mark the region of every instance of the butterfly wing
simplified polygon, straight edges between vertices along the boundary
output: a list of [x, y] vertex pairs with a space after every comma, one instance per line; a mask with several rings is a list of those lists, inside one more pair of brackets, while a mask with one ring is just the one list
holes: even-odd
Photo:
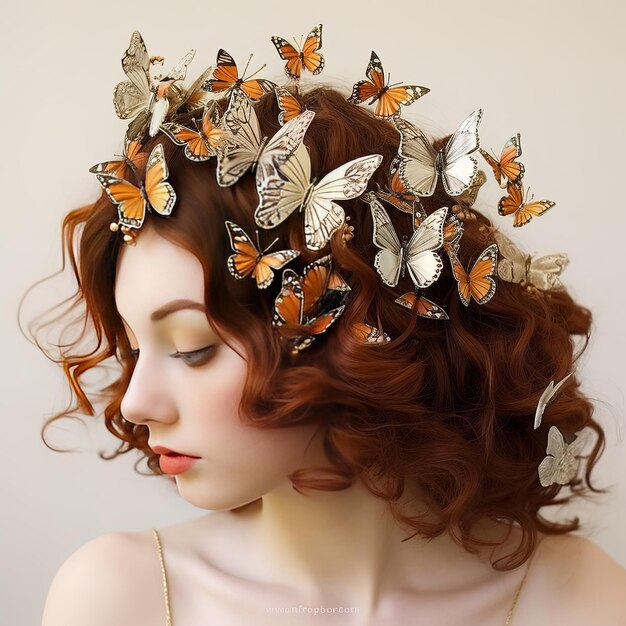
[[382, 64], [376, 53], [373, 50], [366, 71], [367, 80], [358, 81], [353, 87], [352, 93], [348, 100], [356, 105], [371, 98], [373, 103], [374, 99], [378, 97], [385, 87], [384, 72]]
[[280, 112], [278, 118], [279, 123], [282, 125], [298, 116], [302, 111], [302, 106], [298, 99], [286, 89], [278, 87], [275, 91]]
[[537, 429], [541, 423], [542, 417], [546, 407], [553, 399], [562, 387], [573, 374], [573, 371], [555, 385], [553, 380], [549, 383], [543, 392], [538, 402], [535, 414], [534, 429]]
[[170, 215], [176, 200], [176, 194], [172, 186], [166, 181], [169, 174], [163, 151], [163, 144], [157, 144], [152, 151], [148, 160], [146, 168], [145, 185], [145, 191], [150, 207], [161, 215], [165, 216]]
[[462, 221], [453, 215], [448, 215], [444, 225], [444, 235], [443, 248], [447, 253], [456, 255], [459, 248], [459, 243], [464, 230]]
[[253, 273], [257, 265], [260, 255], [259, 251], [248, 236], [243, 229], [232, 221], [226, 220], [225, 225], [229, 236], [231, 248], [235, 254], [229, 256], [227, 260], [227, 265], [230, 272], [236, 279], [241, 279]]
[[323, 70], [325, 63], [324, 57], [318, 52], [322, 46], [322, 24], [319, 24], [310, 31], [305, 40], [302, 50], [302, 61], [306, 69], [314, 75], [318, 74]]
[[300, 144], [296, 151], [282, 164], [277, 172], [264, 175], [258, 182], [257, 190], [259, 197], [259, 204], [255, 212], [255, 222], [262, 228], [272, 228], [283, 222], [292, 213], [301, 206], [310, 183], [311, 163], [307, 148], [304, 144]]
[[457, 282], [459, 295], [461, 300], [465, 306], [468, 306], [472, 297], [479, 304], [484, 304], [492, 298], [496, 289], [496, 284], [493, 277], [497, 268], [497, 259], [498, 249], [497, 244], [491, 244], [478, 257], [469, 273], [466, 272], [456, 255], [451, 257], [453, 273]]
[[498, 245], [499, 251], [502, 257], [498, 263], [498, 276], [507, 282], [520, 283], [526, 280], [526, 270], [529, 256], [525, 254], [507, 237], [500, 231], [496, 230], [492, 233]]
[[217, 53], [216, 65], [212, 72], [210, 79], [203, 84], [203, 89], [209, 92], [218, 93], [223, 93], [228, 91], [233, 88], [239, 79], [238, 68], [232, 56], [222, 48]]
[[304, 221], [305, 243], [310, 250], [320, 250], [327, 244], [331, 236], [345, 221], [345, 212], [335, 201], [347, 200], [355, 198], [364, 192], [371, 177], [382, 161], [382, 155], [367, 155], [353, 160], [337, 168], [323, 177], [321, 181], [314, 186], [304, 207]]
[[555, 290], [561, 290], [565, 288], [558, 277], [568, 264], [569, 260], [566, 254], [562, 253], [547, 255], [539, 257], [531, 257], [528, 266], [526, 278], [527, 282], [533, 286], [544, 291]]
[[520, 227], [529, 223], [533, 217], [541, 215], [553, 207], [556, 203], [550, 200], [538, 200], [523, 204], [519, 207], [515, 214], [513, 226], [516, 227]]
[[397, 285], [403, 266], [403, 249], [387, 212], [372, 193], [365, 195], [363, 199], [369, 203], [373, 221], [373, 242], [381, 250], [376, 254], [374, 265], [382, 280], [388, 286], [393, 287]]
[[449, 140], [442, 152], [442, 168], [441, 172], [442, 180], [446, 193], [451, 196], [458, 196], [468, 189], [474, 180], [478, 167], [478, 160], [472, 155], [479, 149], [479, 138], [478, 127], [482, 118], [483, 109], [476, 109], [462, 123]]
[[146, 108], [151, 97], [149, 68], [151, 62], [145, 44], [141, 35], [138, 31], [134, 31], [127, 49], [122, 59], [123, 70], [129, 80], [118, 83], [114, 90], [114, 105], [116, 113], [121, 119], [127, 119], [135, 116], [142, 109]]
[[444, 238], [444, 225], [448, 209], [444, 207], [437, 210], [427, 217], [414, 232], [406, 248], [406, 265], [410, 276], [417, 288], [426, 288], [438, 279], [443, 267], [442, 259], [435, 251], [442, 246]]
[[420, 129], [402, 118], [394, 118], [394, 123], [401, 137], [398, 152], [401, 158], [398, 173], [405, 188], [419, 196], [431, 196], [435, 190], [437, 179], [437, 172], [435, 167], [437, 153], [428, 139]]
[[[514, 184], [520, 181], [523, 176], [525, 170], [524, 165], [516, 160], [522, 155], [520, 134], [518, 133], [506, 141], [501, 154], [499, 164], [501, 173], [504, 179], [510, 183]], [[505, 180], [500, 180], [500, 185], [503, 189], [506, 185]]]
[[541, 485], [545, 487], [555, 483], [562, 484], [566, 484], [572, 480], [576, 472], [576, 459], [568, 449], [568, 446], [559, 430], [556, 426], [552, 426], [548, 432], [547, 455], [539, 466], [538, 471]]
[[499, 185], [501, 185], [503, 180], [503, 175], [501, 166], [499, 161], [486, 151], [479, 147], [479, 152], [491, 167], [495, 178]]
[[286, 161], [296, 150], [301, 145], [305, 134], [309, 126], [315, 115], [314, 111], [305, 111], [285, 124], [271, 137], [262, 150], [258, 158], [256, 174], [257, 186], [261, 185], [264, 178], [270, 176], [276, 172], [276, 168]]
[[355, 337], [356, 337], [361, 341], [365, 343], [381, 343], [390, 341], [391, 339], [387, 333], [381, 332], [379, 329], [364, 322], [357, 322], [352, 325], [351, 330]]
[[128, 181], [120, 179], [110, 174], [96, 174], [97, 179], [111, 200], [116, 205], [118, 212], [119, 220], [122, 225], [130, 228], [137, 229], [141, 227], [144, 221], [147, 207], [147, 203], [140, 189]]
[[232, 186], [250, 168], [256, 163], [257, 156], [262, 144], [262, 140], [260, 128], [256, 114], [251, 104], [246, 98], [235, 93], [231, 99], [228, 107], [224, 115], [223, 121], [228, 134], [224, 148], [218, 152], [217, 177], [218, 184], [223, 187]]
[[408, 292], [397, 298], [396, 298], [395, 302], [411, 310], [416, 309], [419, 316], [431, 319], [445, 320], [450, 319], [446, 313], [440, 306], [423, 296], [419, 296], [414, 292]]
[[213, 68], [211, 65], [201, 73], [187, 90], [184, 92], [181, 105], [185, 107], [187, 111], [191, 112], [208, 106], [213, 100], [213, 95], [205, 90], [203, 86], [208, 79], [212, 76]]
[[303, 66], [299, 51], [294, 48], [289, 42], [282, 38], [274, 35], [271, 40], [281, 58], [287, 62], [285, 66], [285, 72], [289, 78], [296, 80], [300, 78]]
[[304, 293], [299, 276], [293, 270], [285, 269], [282, 274], [282, 283], [281, 290], [275, 300], [273, 322], [273, 326], [279, 329], [285, 325], [301, 325], [303, 321], [303, 313]]

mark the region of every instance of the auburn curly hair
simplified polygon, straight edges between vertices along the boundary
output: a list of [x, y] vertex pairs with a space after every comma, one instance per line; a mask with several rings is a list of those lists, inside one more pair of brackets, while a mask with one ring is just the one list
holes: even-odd
[[[428, 320], [394, 302], [395, 298], [413, 288], [408, 275], [394, 289], [383, 284], [373, 266], [372, 222], [369, 208], [359, 199], [342, 202], [355, 235], [347, 244], [338, 230], [324, 251], [304, 253], [289, 265], [298, 271], [309, 261], [331, 252], [334, 266], [351, 287], [345, 311], [326, 333], [294, 358], [271, 325], [274, 299], [281, 285], [277, 278], [267, 290], [259, 290], [253, 280], [235, 280], [225, 266], [231, 250], [224, 222], [231, 219], [251, 234], [255, 229], [253, 214], [258, 201], [253, 175], [247, 174], [234, 187], [222, 188], [216, 182], [215, 159], [196, 164], [185, 157], [183, 149], [159, 134], [142, 147], [147, 154], [156, 143], [162, 143], [178, 202], [171, 216], [148, 215], [147, 219], [159, 235], [193, 253], [204, 267], [207, 316], [217, 327], [244, 345], [248, 356], [248, 375], [241, 403], [241, 414], [260, 429], [324, 420], [325, 450], [334, 467], [323, 474], [303, 468], [290, 477], [295, 489], [342, 490], [359, 478], [372, 493], [388, 502], [395, 519], [426, 539], [448, 532], [469, 553], [484, 543], [471, 532], [477, 521], [487, 518], [521, 528], [521, 541], [515, 552], [492, 563], [495, 570], [516, 569], [531, 556], [539, 533], [563, 534], [580, 528], [578, 517], [559, 524], [541, 516], [542, 507], [563, 503], [597, 489], [591, 483], [590, 474], [605, 446], [604, 430], [592, 418], [592, 403], [578, 391], [574, 376], [546, 410], [540, 429], [533, 429], [535, 406], [547, 384], [570, 373], [577, 358], [574, 339], [581, 336], [583, 350], [588, 342], [592, 315], [565, 291], [537, 292], [498, 279], [496, 294], [487, 304], [462, 306], [449, 263], [426, 295], [447, 310], [450, 320]], [[104, 192], [94, 204], [70, 212], [63, 221], [64, 264], [68, 256], [78, 287], [70, 303], [83, 327], [79, 338], [61, 345], [54, 360], [62, 365], [73, 394], [67, 409], [49, 418], [41, 429], [46, 444], [45, 429], [58, 418], [97, 414], [94, 398], [104, 398], [104, 424], [121, 442], [107, 460], [135, 449], [144, 454], [151, 472], [159, 475], [158, 456], [147, 446], [148, 428], [125, 420], [119, 408], [133, 372], [133, 363], [119, 356], [131, 348], [113, 299], [121, 235], [110, 233], [109, 223], [117, 221], [117, 211]], [[384, 157], [368, 188], [389, 186], [389, 166], [398, 149], [399, 137], [393, 125], [346, 101], [338, 91], [325, 86], [299, 96], [304, 107], [316, 113], [304, 140], [311, 156], [313, 176], [323, 174], [357, 157], [377, 153]], [[546, 452], [547, 432], [552, 425], [569, 434], [590, 426], [597, 435], [593, 448], [584, 460], [584, 473], [568, 485], [565, 497], [562, 485], [540, 486], [537, 469]], [[493, 239], [489, 220], [474, 208], [466, 221], [458, 258], [467, 266]], [[301, 216], [296, 214], [271, 231], [261, 231], [262, 243], [278, 237], [277, 249], [292, 247], [305, 250]], [[396, 502], [407, 486], [418, 487], [435, 517], [428, 520], [405, 515]], [[278, 109], [274, 95], [268, 95], [255, 108], [263, 132], [269, 136], [278, 129]], [[356, 322], [366, 322], [386, 332], [392, 341], [372, 344], [363, 342], [350, 330]], [[114, 366], [114, 382], [95, 389], [83, 379], [93, 368]], [[456, 204], [438, 184], [434, 196], [422, 199], [427, 213]], [[405, 214], [392, 209], [389, 214], [400, 237], [411, 233], [412, 224]], [[82, 350], [81, 341], [92, 332], [96, 346]]]

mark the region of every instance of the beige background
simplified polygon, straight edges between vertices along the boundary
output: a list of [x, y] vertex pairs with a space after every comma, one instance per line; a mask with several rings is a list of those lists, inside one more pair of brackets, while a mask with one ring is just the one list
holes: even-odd
[[[433, 91], [405, 112], [408, 118], [438, 133], [449, 132], [478, 105], [486, 109], [481, 129], [483, 146], [498, 151], [511, 133], [521, 132], [528, 179], [537, 195], [554, 199], [558, 206], [515, 235], [526, 249], [542, 253], [567, 250], [572, 261], [563, 278], [578, 299], [595, 311], [596, 332], [581, 368], [585, 391], [598, 400], [597, 415], [607, 429], [608, 446], [597, 476], [600, 485], [614, 485], [611, 494], [579, 508], [586, 532], [626, 567], [626, 541], [623, 534], [626, 505], [624, 422], [624, 279], [619, 267], [624, 247], [624, 62], [626, 58], [623, 34], [626, 13], [620, 1], [538, 1], [514, 3], [465, 1], [356, 3], [322, 0], [316, 3], [248, 2], [235, 3], [108, 0], [104, 3], [58, 0], [54, 2], [12, 2], [2, 10], [2, 149], [0, 153], [3, 196], [2, 259], [2, 344], [5, 356], [2, 368], [2, 519], [0, 623], [38, 624], [48, 584], [62, 561], [85, 541], [108, 531], [146, 529], [203, 514], [180, 500], [168, 484], [134, 474], [132, 456], [105, 463], [96, 456], [99, 449], [113, 449], [113, 442], [94, 418], [85, 420], [87, 427], [66, 420], [51, 431], [55, 442], [80, 449], [74, 454], [52, 453], [38, 440], [42, 420], [64, 405], [68, 395], [59, 371], [22, 338], [16, 326], [17, 301], [29, 284], [60, 266], [60, 223], [65, 211], [95, 199], [100, 189], [87, 168], [119, 151], [125, 124], [113, 114], [112, 87], [124, 77], [119, 63], [133, 29], [141, 30], [150, 53], [166, 55], [166, 68], [193, 46], [198, 50], [188, 76], [192, 79], [214, 60], [217, 49], [224, 46], [241, 64], [254, 51], [253, 68], [266, 61], [265, 77], [281, 80], [282, 65], [268, 37], [305, 34], [316, 23], [323, 22], [326, 68], [320, 79], [338, 81], [346, 90], [363, 75], [372, 48], [377, 51], [393, 81], [402, 80], [428, 86]], [[26, 317], [66, 292], [59, 281], [26, 299]], [[494, 207], [499, 193], [493, 184], [482, 193], [482, 201]], [[498, 225], [504, 223], [493, 208], [489, 212]]]

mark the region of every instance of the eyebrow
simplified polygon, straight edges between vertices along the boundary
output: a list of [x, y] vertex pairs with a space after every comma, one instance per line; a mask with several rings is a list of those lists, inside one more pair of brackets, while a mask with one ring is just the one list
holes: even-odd
[[150, 316], [151, 321], [156, 322], [175, 312], [188, 309], [197, 310], [206, 313], [206, 306], [202, 303], [186, 299], [177, 299], [169, 302], [153, 312]]

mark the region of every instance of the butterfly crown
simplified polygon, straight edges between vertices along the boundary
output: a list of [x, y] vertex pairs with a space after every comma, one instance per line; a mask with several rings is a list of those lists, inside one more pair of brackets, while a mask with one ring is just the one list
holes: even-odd
[[[394, 288], [407, 272], [415, 289], [396, 298], [395, 302], [430, 320], [448, 320], [445, 309], [425, 296], [425, 292], [440, 276], [447, 255], [462, 304], [487, 304], [496, 291], [497, 280], [509, 281], [543, 294], [563, 288], [558, 277], [568, 261], [564, 253], [537, 258], [525, 254], [497, 229], [489, 229], [495, 241], [486, 247], [468, 270], [459, 259], [465, 222], [476, 218], [471, 208], [488, 176], [477, 166], [479, 153], [488, 164], [498, 185], [507, 192], [497, 204], [500, 216], [513, 216], [513, 227], [523, 227], [555, 205], [554, 201], [529, 199], [522, 182], [525, 173], [519, 133], [507, 140], [498, 158], [480, 147], [479, 130], [483, 109], [474, 110], [438, 150], [420, 129], [400, 116], [403, 109], [431, 91], [422, 85], [388, 84], [379, 55], [372, 51], [363, 79], [356, 82], [347, 100], [355, 105], [365, 104], [374, 107], [373, 114], [391, 122], [399, 134], [399, 149], [390, 166], [388, 188], [367, 191], [369, 180], [382, 161], [382, 155], [373, 154], [357, 158], [313, 181], [301, 175], [311, 169], [310, 157], [303, 140], [315, 113], [304, 108], [296, 96], [303, 73], [318, 75], [326, 66], [322, 48], [322, 24], [318, 24], [299, 42], [291, 43], [277, 35], [271, 38], [289, 81], [284, 87], [240, 70], [229, 52], [219, 49], [215, 65], [206, 69], [188, 88], [182, 85], [195, 52], [191, 50], [165, 74], [153, 71], [153, 66], [163, 66], [163, 56], [149, 56], [142, 36], [135, 30], [121, 62], [127, 78], [114, 88], [114, 109], [119, 118], [128, 120], [122, 159], [100, 163], [90, 168], [117, 210], [118, 218], [110, 230], [121, 231], [124, 241], [132, 246], [148, 212], [169, 217], [176, 203], [176, 192], [169, 182], [162, 142], [146, 154], [141, 145], [159, 133], [181, 147], [189, 160], [200, 163], [215, 157], [217, 182], [221, 187], [232, 187], [245, 173], [253, 173], [259, 200], [253, 217], [258, 228], [273, 229], [295, 212], [303, 212], [305, 250], [322, 255], [304, 267], [302, 275], [285, 266], [306, 251], [297, 249], [262, 250], [240, 226], [230, 220], [224, 221], [232, 252], [225, 262], [233, 279], [252, 278], [259, 289], [266, 289], [273, 281], [275, 271], [282, 269], [281, 288], [274, 302], [273, 325], [296, 355], [328, 330], [345, 309], [350, 287], [332, 265], [332, 255], [322, 253], [333, 235], [339, 232], [347, 245], [355, 233], [338, 202], [359, 197], [369, 205], [373, 222], [374, 266], [383, 284]], [[581, 441], [568, 445], [554, 426], [549, 435], [548, 455], [538, 470], [543, 485], [571, 480], [572, 451]], [[268, 139], [261, 134], [254, 106], [265, 94], [274, 94], [278, 102], [280, 130]], [[419, 199], [433, 195], [438, 182], [455, 203], [451, 210], [444, 206], [427, 215]], [[363, 323], [353, 325], [353, 334], [368, 344], [392, 340], [382, 329]], [[410, 237], [398, 238], [388, 211], [400, 211], [411, 216], [414, 229]], [[535, 428], [539, 426], [544, 408], [567, 379], [547, 387], [537, 408]]]

